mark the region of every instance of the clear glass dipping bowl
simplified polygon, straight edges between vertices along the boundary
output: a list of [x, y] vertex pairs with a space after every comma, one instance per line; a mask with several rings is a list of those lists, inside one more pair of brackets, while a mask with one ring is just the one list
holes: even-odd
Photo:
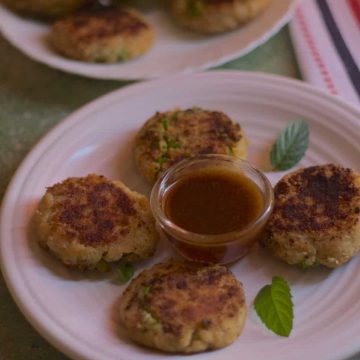
[[[273, 207], [273, 189], [269, 181], [263, 173], [251, 165], [246, 161], [231, 156], [223, 155], [201, 155], [184, 160], [176, 164], [167, 170], [162, 177], [157, 180], [152, 190], [150, 201], [152, 211], [157, 222], [172, 245], [182, 256], [189, 260], [200, 262], [226, 264], [231, 263], [245, 256], [253, 244], [257, 242], [262, 233]], [[263, 208], [258, 217], [241, 230], [214, 235], [210, 234], [201, 234], [188, 231], [178, 226], [168, 218], [165, 212], [165, 200], [167, 193], [178, 181], [191, 174], [197, 171], [212, 168], [217, 168], [239, 173], [245, 176], [256, 184], [263, 197]]]

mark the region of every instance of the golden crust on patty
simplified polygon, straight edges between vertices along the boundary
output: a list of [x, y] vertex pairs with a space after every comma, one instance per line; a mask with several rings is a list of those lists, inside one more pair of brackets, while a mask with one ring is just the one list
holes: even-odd
[[171, 11], [176, 20], [182, 25], [192, 30], [207, 33], [218, 33], [232, 30], [254, 18], [260, 14], [264, 9], [268, 7], [270, 0], [171, 0]]
[[226, 267], [218, 265], [209, 266], [188, 262], [177, 261], [158, 264], [144, 271], [132, 281], [122, 296], [120, 303], [120, 319], [130, 337], [135, 341], [147, 346], [170, 352], [192, 353], [224, 347], [230, 344], [240, 335], [246, 319], [246, 309], [244, 293], [241, 285]]
[[93, 2], [90, 0], [2, 0], [4, 4], [14, 11], [18, 12], [22, 14], [36, 17], [47, 18], [53, 18], [63, 16], [71, 13], [76, 11], [83, 7], [87, 4]]
[[302, 169], [287, 175], [279, 181], [275, 188], [275, 206], [267, 226], [267, 231], [263, 243], [267, 247], [279, 258], [290, 264], [300, 264], [306, 267], [321, 264], [331, 268], [337, 267], [343, 264], [353, 257], [360, 249], [360, 175], [353, 170], [339, 166], [329, 164], [321, 166], [315, 166]]
[[150, 182], [155, 182], [159, 175], [172, 165], [183, 159], [191, 157], [199, 154], [230, 154], [240, 158], [246, 158], [247, 147], [248, 143], [239, 124], [234, 122], [224, 113], [217, 111], [210, 111], [197, 108], [183, 110], [175, 110], [162, 113], [158, 112], [149, 119], [145, 123], [137, 135], [135, 140], [134, 153], [135, 160], [138, 167], [143, 176]]
[[70, 178], [48, 188], [39, 205], [35, 215], [40, 245], [50, 250], [67, 265], [82, 268], [94, 268], [102, 260], [109, 262], [116, 261], [131, 253], [132, 259], [147, 258], [154, 254], [158, 236], [155, 229], [155, 223], [146, 197], [130, 190], [121, 181], [111, 181], [102, 176], [92, 174], [82, 178]]
[[153, 44], [155, 35], [153, 29], [137, 11], [131, 9], [109, 8], [83, 13], [76, 14], [60, 20], [53, 25], [50, 36], [50, 42], [61, 54], [74, 59], [90, 62], [96, 62], [111, 63], [133, 59], [147, 52]]

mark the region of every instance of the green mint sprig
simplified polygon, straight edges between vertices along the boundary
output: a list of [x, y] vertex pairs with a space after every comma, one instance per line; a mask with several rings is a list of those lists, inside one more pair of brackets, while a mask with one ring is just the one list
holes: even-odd
[[297, 164], [304, 156], [309, 144], [309, 125], [302, 119], [301, 119], [289, 124], [280, 134], [271, 150], [270, 157], [271, 163], [275, 170], [288, 170]]
[[127, 283], [133, 276], [134, 274], [134, 269], [132, 264], [126, 261], [122, 261], [124, 262], [121, 262], [117, 273], [117, 278], [120, 283], [123, 284]]
[[292, 331], [294, 314], [293, 316], [293, 305], [291, 292], [287, 281], [280, 277], [273, 277], [271, 284], [263, 287], [259, 292], [254, 301], [254, 306], [257, 314], [268, 329], [281, 336], [288, 337]]

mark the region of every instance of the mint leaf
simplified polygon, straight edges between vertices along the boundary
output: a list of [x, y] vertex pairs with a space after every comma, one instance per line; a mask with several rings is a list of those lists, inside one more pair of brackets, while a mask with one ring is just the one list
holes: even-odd
[[117, 279], [118, 277], [119, 282], [123, 284], [126, 283], [133, 277], [134, 273], [134, 269], [131, 263], [127, 262], [121, 262], [118, 270], [118, 274]]
[[286, 280], [280, 277], [273, 277], [271, 285], [264, 286], [259, 292], [254, 301], [254, 305], [256, 312], [267, 328], [278, 335], [288, 337], [293, 327], [293, 306], [291, 292]]
[[281, 133], [272, 148], [270, 156], [271, 163], [276, 170], [287, 170], [296, 165], [303, 157], [308, 147], [309, 141], [309, 126], [304, 120], [300, 119], [288, 125]]

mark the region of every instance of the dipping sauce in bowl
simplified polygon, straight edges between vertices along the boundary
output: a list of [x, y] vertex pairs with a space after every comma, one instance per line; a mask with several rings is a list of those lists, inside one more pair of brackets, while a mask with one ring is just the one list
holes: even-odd
[[262, 212], [264, 205], [264, 200], [261, 191], [255, 183], [243, 174], [227, 170], [215, 168], [202, 169], [179, 180], [167, 191], [164, 201], [164, 205], [165, 215], [178, 226], [188, 231], [196, 233], [213, 235], [226, 233], [241, 230], [258, 217]]
[[230, 156], [220, 155], [202, 155], [181, 162], [171, 167], [155, 185], [151, 195], [151, 206], [155, 217], [168, 239], [179, 253], [188, 259], [201, 262], [226, 264], [243, 257], [258, 239], [271, 212], [273, 203], [273, 194], [271, 185], [264, 175], [245, 161]]

